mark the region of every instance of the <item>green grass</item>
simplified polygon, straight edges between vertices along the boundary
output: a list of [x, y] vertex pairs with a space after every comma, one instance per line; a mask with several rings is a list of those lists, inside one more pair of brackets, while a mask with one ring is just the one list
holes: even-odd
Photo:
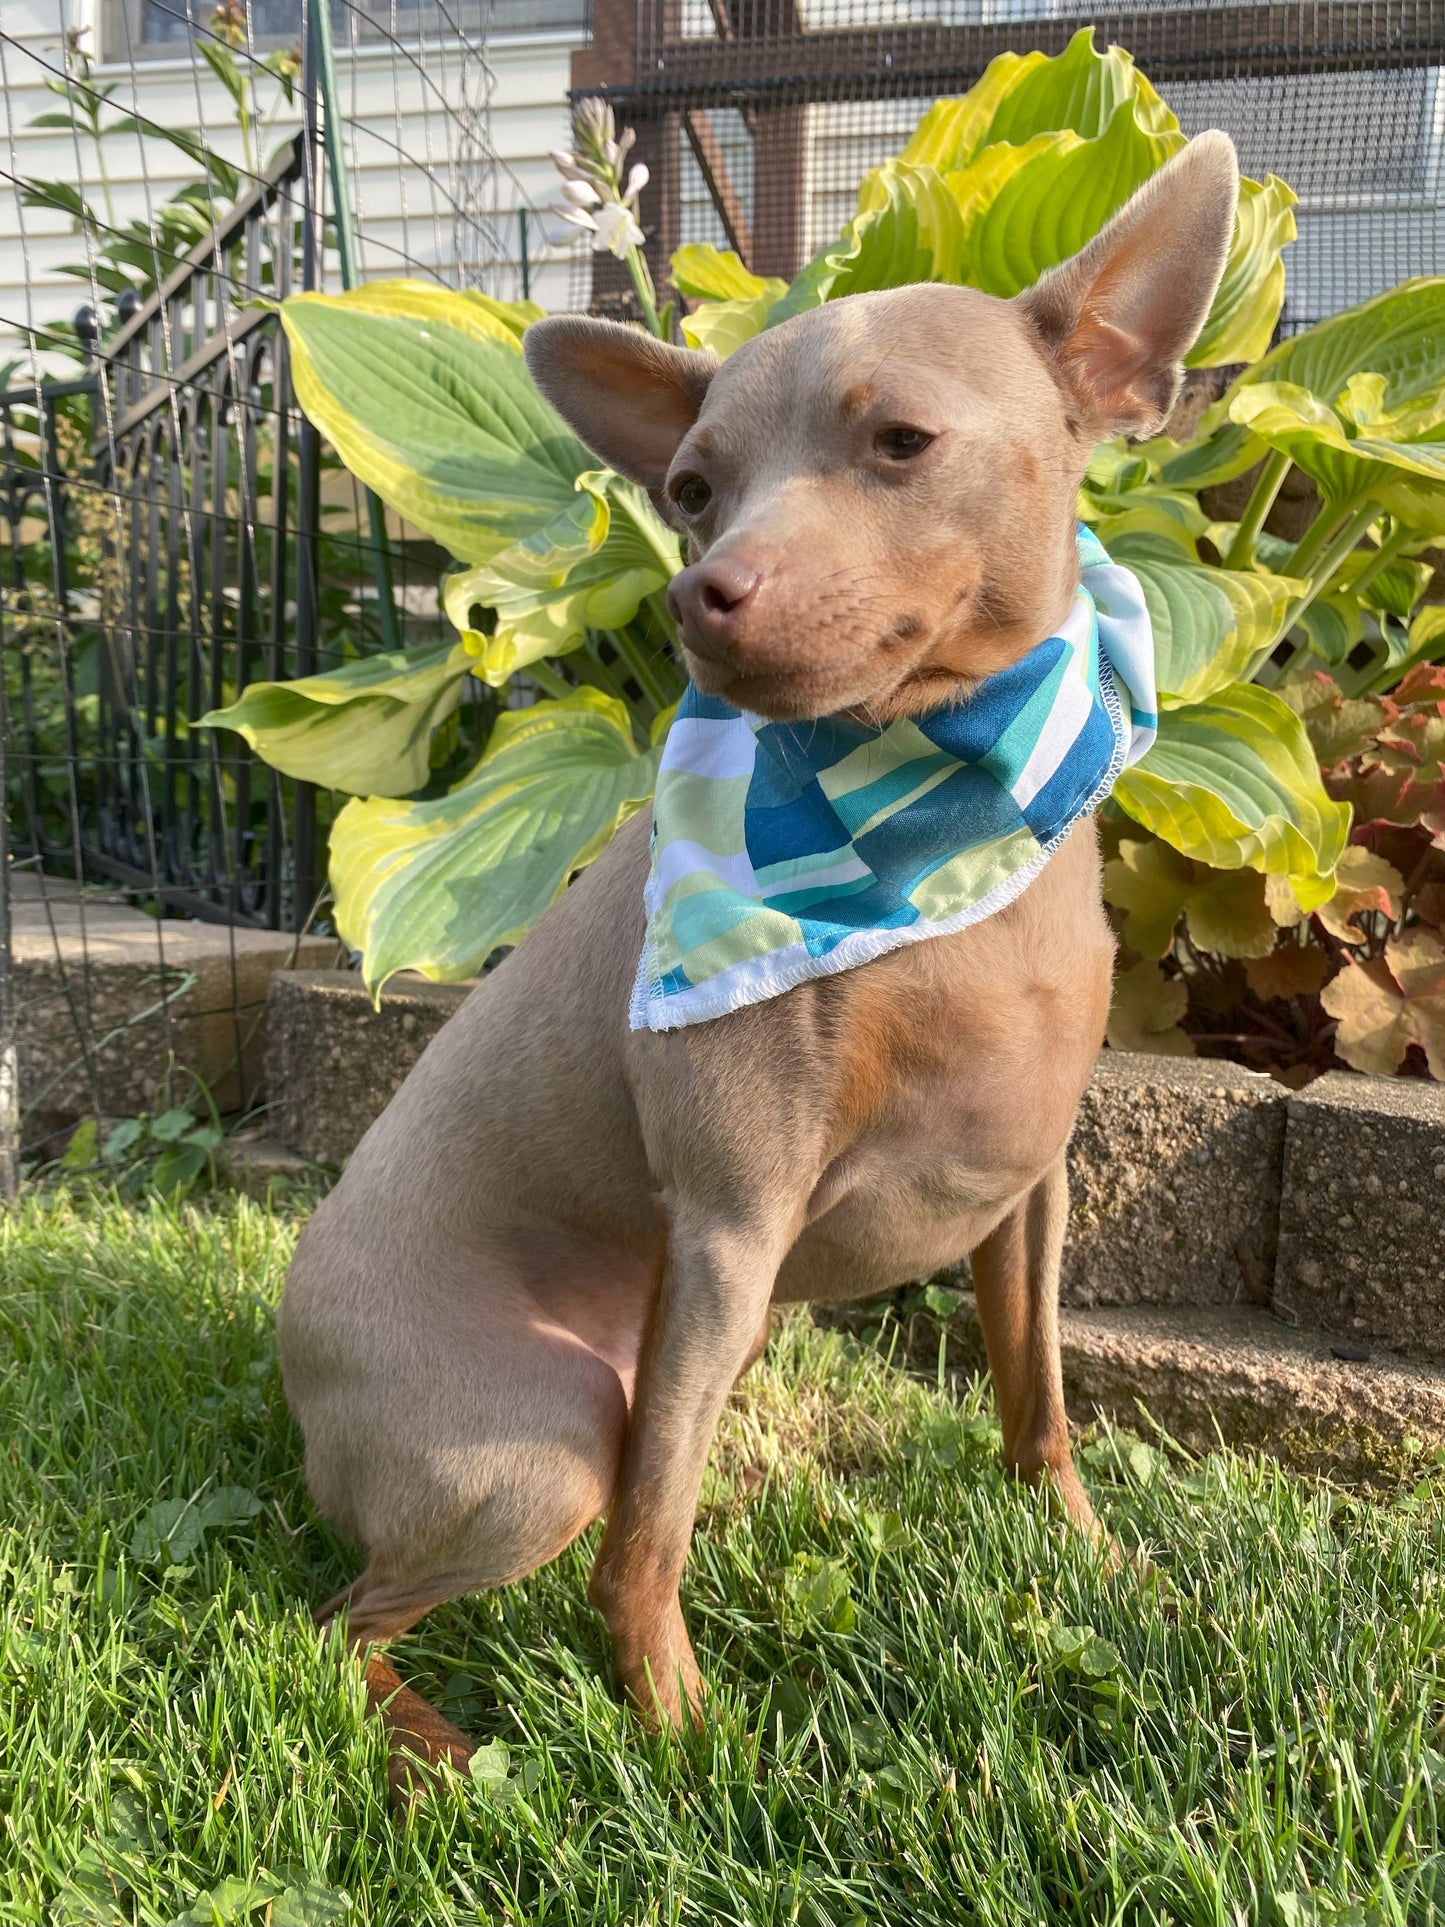
[[359, 1683], [309, 1628], [307, 1610], [355, 1569], [309, 1510], [273, 1358], [272, 1318], [295, 1222], [242, 1200], [173, 1208], [35, 1195], [1, 1226], [5, 1536], [0, 1551], [0, 1922], [441, 1922], [976, 1923], [1422, 1923], [1445, 1917], [1445, 1509], [1429, 1485], [1392, 1503], [1348, 1497], [1225, 1453], [1193, 1465], [1128, 1439], [1100, 1439], [1082, 1457], [1103, 1513], [1125, 1541], [1149, 1546], [1155, 1577], [1112, 1576], [999, 1468], [989, 1408], [977, 1390], [958, 1405], [848, 1340], [789, 1321], [732, 1406], [711, 1475], [684, 1601], [713, 1696], [705, 1730], [684, 1742], [648, 1737], [616, 1702], [600, 1623], [584, 1598], [590, 1540], [521, 1586], [439, 1611], [400, 1651], [404, 1674], [488, 1742], [491, 1787], [456, 1778], [403, 1827], [387, 1816], [380, 1733], [362, 1717]]

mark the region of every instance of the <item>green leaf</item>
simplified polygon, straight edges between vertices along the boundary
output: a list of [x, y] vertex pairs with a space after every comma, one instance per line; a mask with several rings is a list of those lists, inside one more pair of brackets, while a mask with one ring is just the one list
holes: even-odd
[[1203, 418], [1200, 434], [1188, 444], [1178, 444], [1162, 436], [1140, 446], [1138, 452], [1157, 465], [1160, 482], [1169, 488], [1197, 490], [1235, 479], [1253, 467], [1266, 454], [1263, 446], [1250, 430], [1231, 421], [1213, 409]]
[[95, 1163], [98, 1155], [98, 1127], [95, 1119], [86, 1119], [79, 1124], [70, 1136], [60, 1161], [61, 1169], [76, 1170], [84, 1169]]
[[150, 1179], [158, 1191], [166, 1194], [179, 1191], [194, 1181], [208, 1163], [209, 1155], [206, 1147], [192, 1143], [184, 1143], [167, 1147], [157, 1160]]
[[218, 1529], [255, 1517], [262, 1509], [262, 1500], [248, 1488], [237, 1486], [221, 1486], [213, 1488], [201, 1497], [197, 1505], [197, 1514], [203, 1531]]
[[1202, 331], [1185, 359], [1189, 366], [1202, 367], [1257, 361], [1267, 350], [1284, 301], [1285, 271], [1281, 250], [1296, 238], [1295, 208], [1298, 198], [1284, 182], [1270, 174], [1263, 183], [1241, 178], [1235, 228], [1221, 281]]
[[1019, 146], [1041, 133], [1070, 129], [1087, 139], [1101, 134], [1122, 105], [1131, 104], [1141, 126], [1156, 133], [1178, 133], [1178, 121], [1122, 47], [1109, 47], [1101, 54], [1094, 48], [1092, 27], [1081, 28], [1060, 56], [1002, 54], [993, 60], [978, 83], [962, 99], [937, 101], [921, 120], [900, 158], [950, 172], [963, 168], [987, 145], [1004, 142]]
[[1304, 612], [1298, 622], [1305, 632], [1311, 653], [1333, 667], [1342, 666], [1365, 633], [1359, 600], [1350, 594], [1321, 594]]
[[1020, 148], [986, 148], [970, 168], [946, 178], [962, 206], [966, 227], [961, 278], [991, 294], [1007, 298], [1031, 286], [1045, 270], [1075, 254], [1184, 143], [1182, 134], [1151, 131], [1139, 123], [1132, 102], [1125, 100], [1096, 139], [1085, 139], [1068, 130], [1039, 136]]
[[376, 799], [349, 802], [332, 826], [331, 859], [337, 926], [345, 942], [363, 952], [365, 982], [374, 995], [394, 971], [413, 967], [435, 981], [455, 981], [473, 974], [494, 948], [518, 942], [576, 872], [600, 853], [620, 825], [651, 796], [662, 748], [637, 752], [625, 708], [589, 687], [565, 699], [501, 714], [486, 752], [472, 775], [444, 798], [409, 804]]
[[290, 1885], [276, 1898], [269, 1917], [268, 1927], [340, 1927], [352, 1918], [352, 1903], [348, 1895], [316, 1882], [309, 1882], [303, 1886]]
[[1162, 708], [1200, 702], [1234, 681], [1245, 679], [1276, 643], [1290, 607], [1307, 586], [1283, 575], [1209, 567], [1190, 559], [1179, 547], [1146, 535], [1112, 532], [1106, 538], [1111, 556], [1134, 571], [1144, 594], [1154, 632], [1157, 685]]
[[[124, 114], [106, 128], [106, 134], [134, 131], [144, 137], [165, 141], [203, 169], [208, 180], [219, 196], [233, 202], [240, 193], [240, 175], [236, 168], [217, 153], [199, 136], [182, 127], [163, 125], [140, 115]], [[144, 225], [136, 222], [135, 226], [142, 240], [146, 238]]]
[[956, 172], [969, 164], [991, 137], [990, 133], [1001, 104], [1011, 89], [1038, 67], [1055, 64], [1038, 51], [1023, 56], [1007, 51], [992, 60], [979, 81], [963, 97], [940, 99], [924, 114], [897, 159], [909, 165], [928, 166], [941, 173]]
[[197, 37], [194, 43], [203, 58], [229, 94], [238, 108], [244, 112], [247, 106], [246, 87], [233, 56], [228, 47], [216, 40]]
[[472, 652], [464, 641], [369, 656], [332, 671], [285, 683], [251, 683], [234, 704], [201, 717], [199, 727], [237, 730], [268, 764], [295, 778], [355, 794], [398, 796], [417, 790], [427, 781], [431, 734], [459, 705], [465, 676], [472, 667]]
[[149, 1129], [151, 1137], [163, 1143], [174, 1143], [196, 1124], [195, 1116], [187, 1110], [177, 1108], [161, 1113], [150, 1122]]
[[1102, 54], [1094, 48], [1092, 27], [1083, 27], [1074, 35], [1065, 51], [1052, 59], [1022, 61], [1000, 98], [980, 146], [1004, 141], [1018, 146], [1039, 133], [1068, 128], [1088, 140], [1103, 134], [1124, 107], [1131, 109], [1141, 127], [1154, 134], [1178, 135], [1180, 123], [1123, 47], [1108, 47]]
[[889, 160], [869, 177], [860, 193], [860, 211], [841, 238], [817, 255], [770, 311], [769, 325], [846, 294], [896, 287], [919, 281], [957, 282], [962, 278], [963, 218], [956, 195], [934, 170]]
[[339, 296], [295, 296], [282, 306], [299, 400], [351, 471], [391, 507], [467, 563], [485, 562], [570, 505], [577, 476], [594, 462], [537, 393], [522, 361], [516, 315], [501, 314], [502, 305], [433, 285], [404, 281], [375, 283]]
[[1247, 867], [1286, 877], [1303, 908], [1312, 909], [1332, 895], [1334, 870], [1347, 836], [1350, 811], [1327, 796], [1303, 724], [1293, 710], [1270, 690], [1236, 682], [1198, 703], [1161, 712], [1158, 739], [1141, 762], [1120, 776], [1113, 794], [1121, 809], [1182, 853], [1221, 869]]
[[129, 1550], [131, 1558], [143, 1563], [182, 1564], [199, 1546], [204, 1532], [197, 1509], [189, 1499], [174, 1498], [155, 1502], [143, 1517], [130, 1542]]
[[507, 1782], [510, 1774], [510, 1751], [503, 1741], [496, 1741], [475, 1747], [468, 1762], [469, 1774], [476, 1784], [491, 1791]]
[[1445, 441], [1391, 434], [1396, 418], [1380, 416], [1377, 427], [1351, 422], [1309, 390], [1290, 382], [1251, 383], [1231, 395], [1230, 418], [1264, 443], [1288, 454], [1296, 466], [1316, 480], [1327, 502], [1339, 509], [1368, 500], [1420, 532], [1445, 533]]
[[763, 293], [746, 299], [704, 303], [682, 320], [683, 337], [690, 346], [713, 353], [720, 360], [726, 360], [739, 346], [759, 333], [768, 325], [771, 313], [786, 291], [786, 283], [770, 283]]
[[142, 1138], [146, 1127], [140, 1118], [127, 1118], [119, 1121], [107, 1135], [101, 1150], [101, 1156], [108, 1162], [119, 1158]]
[[900, 1515], [894, 1511], [880, 1513], [872, 1510], [863, 1512], [862, 1521], [868, 1543], [876, 1555], [881, 1556], [905, 1547], [911, 1543], [911, 1532]]
[[800, 1630], [816, 1624], [834, 1632], [846, 1633], [852, 1629], [855, 1617], [848, 1569], [841, 1561], [826, 1559], [811, 1553], [799, 1553], [784, 1574], [784, 1617], [789, 1625]]
[[776, 278], [759, 276], [750, 272], [733, 250], [722, 251], [705, 244], [689, 244], [672, 254], [670, 265], [672, 283], [679, 293], [690, 298], [711, 302], [755, 299], [770, 292], [775, 300], [786, 292], [787, 283]]
[[[664, 586], [682, 565], [678, 538], [661, 523], [642, 490], [603, 470], [580, 476], [575, 497], [566, 510], [485, 564], [446, 577], [443, 596], [448, 616], [462, 632], [477, 674], [494, 687], [503, 685], [516, 670], [549, 655], [558, 655], [581, 645], [589, 629], [617, 629], [632, 619], [645, 597]], [[494, 611], [496, 621], [490, 636], [469, 627], [475, 605]]]
[[1445, 416], [1445, 277], [1425, 277], [1408, 281], [1281, 343], [1241, 376], [1232, 393], [1257, 384], [1289, 383], [1310, 390], [1318, 399], [1333, 403], [1361, 370], [1382, 376], [1389, 410], [1399, 410], [1413, 404], [1434, 409], [1437, 421]]

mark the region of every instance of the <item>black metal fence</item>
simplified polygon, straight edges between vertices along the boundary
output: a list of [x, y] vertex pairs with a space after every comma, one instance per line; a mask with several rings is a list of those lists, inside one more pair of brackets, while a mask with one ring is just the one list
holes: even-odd
[[77, 331], [93, 352], [90, 372], [76, 381], [35, 383], [0, 396], [6, 462], [0, 475], [11, 581], [0, 619], [13, 688], [8, 768], [14, 853], [87, 881], [106, 879], [145, 893], [158, 907], [208, 919], [294, 929], [302, 926], [317, 894], [315, 795], [260, 765], [233, 733], [194, 730], [195, 719], [253, 681], [306, 675], [317, 660], [319, 438], [291, 396], [285, 339], [271, 304], [315, 276], [317, 186], [301, 134], [146, 303], [122, 299], [119, 332], [101, 345], [92, 310], [81, 310]]
[[[102, 1148], [117, 1119], [182, 1107], [245, 1112], [259, 1090], [265, 979], [278, 963], [335, 959], [325, 905], [325, 841], [338, 799], [275, 773], [235, 733], [196, 726], [256, 680], [283, 681], [372, 652], [439, 636], [441, 552], [366, 498], [297, 406], [277, 305], [291, 293], [389, 272], [522, 294], [515, 253], [525, 229], [500, 201], [528, 202], [490, 147], [487, 30], [518, 23], [515, 0], [378, 8], [372, 0], [118, 3], [102, 12], [100, 60], [81, 51], [80, 35], [25, 46], [0, 33], [14, 227], [2, 239], [24, 253], [27, 285], [20, 324], [29, 352], [0, 369], [0, 768], [9, 846], [0, 841], [0, 1196], [21, 1142], [27, 1156], [52, 1157], [85, 1119]], [[83, 304], [72, 321], [38, 310], [32, 226], [54, 215], [73, 219]], [[63, 102], [65, 177], [37, 182], [16, 159], [21, 79]], [[150, 56], [173, 58], [189, 53], [180, 129], [149, 120]], [[139, 169], [144, 213], [115, 210], [105, 155], [120, 146]], [[218, 144], [201, 105], [218, 74], [245, 123]], [[266, 159], [260, 132], [260, 89], [274, 93], [282, 139]], [[554, 0], [543, 26], [579, 18], [579, 0]], [[329, 45], [334, 31], [348, 63], [343, 94]], [[470, 723], [479, 740], [486, 698], [478, 685]]]

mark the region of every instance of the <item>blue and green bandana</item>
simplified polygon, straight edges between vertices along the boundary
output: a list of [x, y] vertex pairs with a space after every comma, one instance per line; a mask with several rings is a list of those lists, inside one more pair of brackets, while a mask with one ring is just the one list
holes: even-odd
[[1103, 801], [1121, 770], [1147, 752], [1156, 730], [1152, 632], [1139, 582], [1082, 526], [1078, 538], [1082, 582], [1063, 628], [955, 703], [878, 728], [840, 717], [773, 723], [688, 687], [667, 738], [654, 803], [646, 935], [630, 1012], [632, 1028], [667, 1031], [780, 995], [804, 980], [853, 968], [903, 944], [956, 932], [995, 913], [1021, 894], [1075, 823]]

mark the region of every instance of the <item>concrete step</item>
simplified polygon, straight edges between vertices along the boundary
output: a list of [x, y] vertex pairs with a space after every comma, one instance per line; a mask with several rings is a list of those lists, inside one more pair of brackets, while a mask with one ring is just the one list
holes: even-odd
[[1098, 1412], [1137, 1428], [1141, 1404], [1180, 1443], [1202, 1452], [1220, 1444], [1263, 1450], [1295, 1467], [1353, 1479], [1398, 1480], [1425, 1454], [1445, 1447], [1445, 1371], [1321, 1331], [1289, 1327], [1260, 1307], [1128, 1307], [1064, 1312], [1061, 1333], [1066, 1398], [1075, 1421]]
[[[1262, 1307], [1135, 1305], [1090, 1309], [1064, 1308], [1059, 1323], [1067, 1410], [1076, 1425], [1101, 1417], [1147, 1433], [1145, 1415], [1181, 1444], [1198, 1453], [1228, 1446], [1268, 1453], [1295, 1469], [1351, 1480], [1394, 1484], [1445, 1444], [1445, 1369], [1343, 1339], [1334, 1333], [1288, 1326]], [[972, 1293], [962, 1289], [960, 1306], [948, 1321], [948, 1369], [960, 1372], [980, 1371], [987, 1365]], [[930, 1375], [938, 1366], [938, 1323], [921, 1313], [907, 1323], [907, 1362]], [[858, 1332], [877, 1322], [877, 1307], [839, 1306], [816, 1311], [822, 1321]]]

